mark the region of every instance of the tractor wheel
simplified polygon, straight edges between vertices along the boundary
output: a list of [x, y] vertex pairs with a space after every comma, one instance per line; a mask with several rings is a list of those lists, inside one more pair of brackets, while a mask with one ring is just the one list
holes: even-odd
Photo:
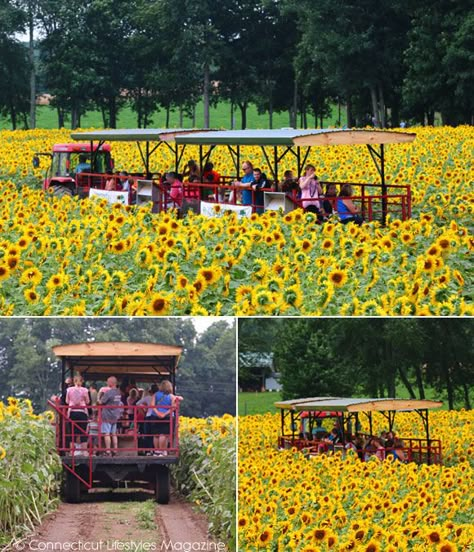
[[64, 468], [63, 487], [63, 497], [66, 503], [79, 503], [81, 499], [81, 481], [73, 474], [68, 470]]
[[61, 197], [70, 196], [70, 198], [73, 194], [72, 190], [66, 186], [58, 184], [52, 184], [51, 187], [53, 191], [53, 195], [57, 197]]
[[155, 499], [158, 504], [168, 504], [170, 496], [170, 475], [168, 467], [163, 465], [156, 466], [155, 477]]

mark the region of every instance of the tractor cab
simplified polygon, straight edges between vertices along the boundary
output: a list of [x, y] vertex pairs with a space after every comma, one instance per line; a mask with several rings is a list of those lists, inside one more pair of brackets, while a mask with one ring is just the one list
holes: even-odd
[[90, 188], [103, 188], [105, 183], [105, 176], [108, 171], [113, 171], [113, 160], [111, 156], [111, 149], [109, 144], [102, 145], [86, 143], [54, 144], [52, 153], [36, 153], [33, 159], [33, 167], [40, 168], [40, 156], [50, 157], [50, 163], [43, 181], [43, 188], [45, 192], [51, 188], [54, 194], [59, 196], [70, 195], [78, 195], [83, 198], [88, 195]]

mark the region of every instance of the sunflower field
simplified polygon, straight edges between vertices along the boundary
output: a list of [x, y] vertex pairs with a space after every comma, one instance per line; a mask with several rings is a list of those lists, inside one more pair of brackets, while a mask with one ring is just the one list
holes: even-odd
[[235, 494], [236, 482], [236, 435], [235, 418], [227, 414], [221, 417], [199, 418], [180, 418], [180, 463], [172, 467], [172, 472], [175, 488], [183, 495], [194, 501], [197, 507], [206, 514], [211, 534], [216, 538], [227, 544], [229, 550], [234, 550], [236, 541], [236, 498]]
[[14, 539], [32, 530], [48, 512], [56, 507], [61, 465], [55, 450], [54, 434], [48, 414], [35, 415], [28, 399], [22, 400], [10, 397], [6, 405], [0, 401], [0, 546], [6, 545]]
[[[374, 222], [358, 227], [333, 223], [319, 225], [312, 214], [298, 210], [285, 215], [273, 212], [244, 219], [217, 212], [214, 218], [192, 215], [180, 220], [175, 213], [152, 215], [148, 207], [110, 206], [103, 201], [51, 197], [40, 190], [41, 171], [30, 168], [33, 152], [50, 151], [54, 143], [70, 141], [68, 131], [0, 131], [0, 315], [405, 315], [472, 315], [472, 224], [474, 128], [470, 127], [409, 129], [418, 133], [414, 143], [387, 147], [386, 163], [387, 183], [412, 185], [413, 219], [403, 222], [392, 218], [385, 228]], [[314, 149], [308, 161], [315, 163], [320, 180], [376, 182], [379, 176], [364, 146]], [[115, 167], [133, 172], [142, 170], [136, 144], [113, 143]], [[163, 171], [174, 167], [170, 153], [161, 148], [154, 154], [152, 170]], [[233, 174], [226, 152], [217, 148], [212, 158], [220, 174]], [[266, 163], [258, 149], [249, 147], [242, 153], [267, 172]], [[196, 158], [198, 152], [189, 147], [188, 156]], [[282, 163], [281, 170], [295, 167]]]
[[[248, 550], [324, 552], [353, 550], [357, 552], [468, 552], [474, 541], [474, 526], [472, 522], [474, 495], [474, 446], [472, 439], [473, 411], [441, 411], [430, 414], [430, 429], [432, 437], [441, 439], [443, 446], [444, 466], [405, 464], [388, 460], [381, 462], [375, 458], [365, 463], [350, 452], [343, 458], [340, 453], [307, 457], [302, 452], [276, 449], [280, 417], [273, 414], [239, 417], [239, 505], [238, 526], [240, 549]], [[396, 421], [396, 432], [402, 436], [422, 436], [419, 418], [415, 413], [398, 413]], [[386, 421], [379, 413], [375, 418], [374, 430], [377, 434], [385, 428]]]

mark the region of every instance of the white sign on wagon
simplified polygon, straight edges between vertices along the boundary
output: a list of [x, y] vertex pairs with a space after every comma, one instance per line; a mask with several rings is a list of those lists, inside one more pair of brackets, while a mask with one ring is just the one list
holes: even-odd
[[[235, 205], [223, 203], [212, 203], [201, 201], [200, 208], [201, 214], [208, 217], [222, 217], [226, 211], [231, 211], [237, 213], [239, 218], [248, 217], [252, 216], [252, 206], [242, 205]], [[218, 205], [218, 211], [215, 210]]]
[[89, 197], [98, 197], [106, 200], [110, 203], [119, 203], [127, 205], [129, 204], [129, 196], [128, 192], [120, 191], [113, 191], [91, 188], [89, 191]]

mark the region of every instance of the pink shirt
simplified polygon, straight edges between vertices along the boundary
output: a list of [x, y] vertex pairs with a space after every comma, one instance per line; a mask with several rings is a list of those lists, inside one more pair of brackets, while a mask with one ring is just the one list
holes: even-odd
[[318, 208], [320, 208], [319, 193], [320, 185], [318, 181], [314, 178], [307, 179], [307, 177], [300, 177], [299, 184], [301, 191], [302, 208], [306, 208], [310, 205], [314, 205]]
[[69, 417], [71, 410], [77, 411], [81, 411], [87, 413], [87, 409], [83, 408], [87, 406], [89, 397], [87, 388], [83, 387], [78, 387], [74, 386], [67, 389], [66, 402], [69, 406], [68, 415]]
[[179, 206], [181, 206], [183, 197], [183, 184], [179, 180], [175, 180], [171, 186], [170, 193], [170, 198]]

